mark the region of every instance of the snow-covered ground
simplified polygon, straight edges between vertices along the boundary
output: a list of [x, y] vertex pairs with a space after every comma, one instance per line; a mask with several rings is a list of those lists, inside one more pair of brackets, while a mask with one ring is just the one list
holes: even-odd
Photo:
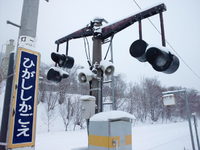
[[[148, 124], [136, 123], [133, 124], [132, 133], [132, 144], [133, 150], [185, 150], [192, 150], [188, 122], [184, 121], [185, 122], [167, 123]], [[37, 125], [36, 148], [36, 150], [41, 150], [46, 149], [50, 150], [61, 149], [69, 150], [74, 149], [86, 149], [88, 144], [87, 137], [87, 131], [85, 130], [67, 131], [66, 133], [64, 130], [64, 126], [61, 118], [57, 117], [53, 119], [49, 134], [47, 131], [47, 125], [45, 122], [45, 113], [44, 104], [39, 104], [38, 108]], [[196, 143], [196, 138], [195, 141]]]
[[[133, 125], [132, 132], [132, 144], [133, 150], [192, 150], [190, 137], [188, 125], [187, 121], [183, 122], [171, 123], [164, 124], [160, 123], [161, 124], [145, 124], [137, 123]], [[50, 132], [47, 132], [47, 128], [46, 115], [45, 105], [40, 103], [38, 106], [37, 121], [37, 127], [36, 142], [35, 149], [38, 150], [56, 150], [54, 149], [75, 150], [82, 149], [86, 150], [88, 145], [87, 136], [87, 131], [79, 129], [75, 131], [64, 131], [64, 126], [61, 117], [57, 117], [59, 112], [56, 110], [54, 117], [52, 117], [52, 121], [50, 127]], [[4, 95], [1, 90], [0, 97], [0, 120], [1, 122], [1, 117]], [[196, 137], [195, 140], [196, 145]], [[199, 130], [200, 132], [200, 127]]]
[[[185, 150], [192, 150], [190, 139], [189, 131], [187, 122], [183, 122], [179, 123], [161, 124], [153, 125], [149, 125], [137, 126], [133, 127], [132, 132], [132, 144], [133, 142], [132, 149], [135, 150]], [[50, 150], [61, 149], [69, 150], [74, 149], [80, 149], [87, 148], [87, 134], [86, 130], [77, 130], [79, 131], [58, 132], [42, 133], [38, 133], [36, 139], [36, 150], [42, 150], [46, 149]]]

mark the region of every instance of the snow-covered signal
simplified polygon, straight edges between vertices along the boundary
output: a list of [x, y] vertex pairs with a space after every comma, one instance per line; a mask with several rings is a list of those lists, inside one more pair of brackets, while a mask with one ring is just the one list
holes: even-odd
[[51, 52], [51, 57], [54, 62], [58, 64], [59, 67], [68, 68], [72, 68], [74, 64], [74, 58], [69, 56], [66, 56], [66, 55], [53, 52], [52, 54]]
[[169, 74], [173, 73], [178, 69], [179, 65], [179, 59], [174, 55], [169, 52], [165, 47], [161, 47], [159, 48], [154, 46], [150, 46], [143, 40], [139, 39], [139, 40], [134, 41], [130, 47], [130, 54], [137, 59], [142, 62], [149, 62], [155, 70], [161, 72]]
[[[52, 54], [51, 52], [51, 57], [53, 61], [57, 64], [58, 64], [59, 67], [66, 68], [72, 68], [74, 64], [74, 58], [69, 56], [66, 56], [66, 55], [53, 52]], [[64, 78], [68, 78], [69, 76], [68, 72], [64, 71], [60, 68], [53, 67], [51, 68], [50, 69], [47, 74], [47, 79], [55, 82], [59, 82]]]
[[69, 76], [68, 72], [62, 70], [62, 69], [54, 67], [50, 68], [50, 69], [47, 74], [47, 79], [55, 82], [59, 82], [63, 79], [66, 78], [70, 77]]

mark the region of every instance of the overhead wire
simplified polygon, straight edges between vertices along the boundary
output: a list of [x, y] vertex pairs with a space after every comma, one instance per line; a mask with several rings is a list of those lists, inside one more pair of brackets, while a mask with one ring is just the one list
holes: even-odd
[[89, 42], [87, 38], [88, 37], [85, 37], [87, 45], [88, 54], [88, 58], [90, 61], [91, 63], [90, 50]]
[[84, 48], [87, 60], [87, 61], [90, 67], [91, 65], [90, 55], [89, 44], [88, 39], [85, 37], [83, 38], [84, 42]]
[[84, 44], [84, 48], [87, 61], [89, 64], [90, 66], [90, 62], [88, 54], [87, 47], [86, 38], [84, 36], [83, 40]]
[[111, 48], [112, 44], [112, 41], [114, 36], [112, 36], [110, 40], [110, 42], [107, 50], [105, 55], [104, 60], [107, 58], [108, 53]]
[[[180, 55], [170, 43], [171, 42], [169, 42], [166, 40], [165, 40], [167, 44], [176, 54], [182, 61], [187, 68], [200, 80], [200, 76], [192, 69]], [[153, 26], [156, 31], [161, 35], [161, 33], [155, 25], [150, 19], [151, 18], [147, 18], [152, 26]], [[133, 1], [137, 6], [139, 9], [142, 9], [139, 4], [138, 4], [136, 0], [133, 0]]]
[[83, 38], [84, 42], [84, 48], [87, 60], [88, 58], [87, 49], [85, 37]]

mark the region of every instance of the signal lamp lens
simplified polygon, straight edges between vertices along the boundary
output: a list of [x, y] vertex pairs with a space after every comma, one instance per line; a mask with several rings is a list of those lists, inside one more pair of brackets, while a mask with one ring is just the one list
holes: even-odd
[[145, 62], [146, 60], [145, 54], [146, 50], [146, 49], [148, 45], [144, 40], [138, 40], [134, 41], [130, 47], [129, 51], [130, 51], [131, 56], [135, 57], [137, 59], [142, 62]]
[[151, 48], [147, 49], [146, 54], [146, 58], [147, 60], [152, 66], [156, 71], [163, 72], [169, 74], [173, 73], [178, 69], [179, 65], [179, 60], [176, 56], [171, 54], [170, 52], [166, 52], [159, 49], [155, 47], [149, 47]]
[[69, 76], [69, 74], [67, 72], [60, 70], [57, 68], [52, 67], [48, 72], [47, 75], [47, 79], [58, 83], [59, 82], [63, 79], [66, 78], [70, 77]]
[[74, 58], [69, 56], [63, 55], [65, 54], [60, 54], [53, 52], [52, 54], [51, 52], [51, 57], [54, 62], [58, 64], [59, 67], [68, 68], [72, 68], [74, 64]]

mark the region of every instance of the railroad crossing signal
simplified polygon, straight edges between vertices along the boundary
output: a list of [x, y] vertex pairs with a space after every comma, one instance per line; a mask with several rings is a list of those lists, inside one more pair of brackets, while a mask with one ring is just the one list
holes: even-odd
[[179, 65], [179, 59], [165, 48], [166, 47], [160, 47], [160, 48], [152, 46], [148, 46], [148, 44], [143, 40], [139, 39], [139, 40], [134, 41], [130, 47], [130, 54], [141, 62], [149, 62], [155, 70], [161, 72], [169, 74], [173, 73], [178, 69]]

